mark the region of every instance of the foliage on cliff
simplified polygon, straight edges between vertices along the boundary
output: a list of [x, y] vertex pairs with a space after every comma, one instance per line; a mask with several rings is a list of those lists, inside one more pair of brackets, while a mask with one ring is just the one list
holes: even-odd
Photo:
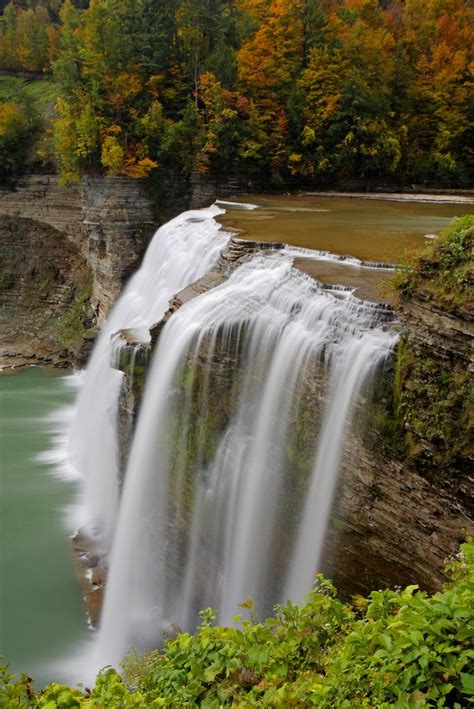
[[423, 300], [428, 301], [441, 310], [450, 312], [473, 313], [474, 303], [474, 215], [467, 215], [461, 218], [454, 219], [448, 228], [444, 230], [436, 240], [422, 252], [405, 259], [394, 281], [395, 288], [402, 298], [411, 298], [415, 296]]
[[[421, 342], [415, 345], [409, 339], [402, 341], [397, 351], [396, 404], [396, 416], [405, 434], [408, 454], [419, 466], [424, 474], [438, 470], [446, 477], [447, 466], [457, 470], [469, 470], [474, 452], [474, 408], [472, 378], [463, 359], [433, 358], [433, 352]], [[472, 322], [474, 305], [473, 296], [474, 270], [473, 246], [474, 238], [474, 214], [453, 220], [449, 227], [425, 250], [405, 260], [394, 280], [394, 286], [402, 308], [410, 309], [410, 302], [421, 301], [438, 312]], [[466, 347], [472, 346], [466, 339]]]
[[0, 69], [53, 70], [62, 90], [56, 136], [60, 171], [66, 181], [88, 170], [141, 177], [166, 166], [216, 173], [228, 172], [264, 175], [276, 182], [293, 177], [331, 181], [342, 178], [395, 179], [400, 182], [429, 182], [457, 186], [468, 185], [472, 174], [471, 67], [474, 42], [474, 11], [469, 0], [222, 0], [97, 0], [90, 3], [67, 0], [13, 0], [5, 7], [0, 23]]
[[195, 635], [180, 633], [161, 650], [141, 658], [132, 655], [126, 660], [124, 681], [112, 668], [105, 668], [98, 676], [92, 692], [52, 684], [37, 694], [28, 678], [15, 679], [6, 669], [0, 677], [0, 703], [7, 709], [24, 706], [33, 708], [166, 707], [281, 707], [285, 706], [326, 708], [421, 709], [425, 707], [465, 707], [474, 696], [474, 544], [463, 544], [461, 558], [450, 566], [451, 580], [442, 592], [429, 596], [413, 586], [397, 591], [375, 591], [366, 599], [357, 596], [349, 606], [337, 599], [332, 584], [320, 577], [303, 605], [289, 604], [276, 608], [276, 616], [262, 623], [256, 622], [251, 601], [242, 604], [250, 613], [250, 620], [242, 622], [242, 629], [212, 626], [213, 612], [209, 609], [201, 614], [202, 622]]
[[459, 472], [465, 469], [469, 475], [474, 455], [474, 390], [472, 384], [472, 375], [463, 367], [452, 363], [435, 360], [420, 349], [414, 349], [409, 343], [403, 343], [398, 350], [399, 391], [397, 398], [397, 418], [402, 428], [407, 446], [405, 450], [410, 460], [417, 465], [423, 475], [430, 478], [440, 476], [447, 485], [452, 484], [456, 485], [458, 481], [451, 480], [448, 470], [455, 470]]

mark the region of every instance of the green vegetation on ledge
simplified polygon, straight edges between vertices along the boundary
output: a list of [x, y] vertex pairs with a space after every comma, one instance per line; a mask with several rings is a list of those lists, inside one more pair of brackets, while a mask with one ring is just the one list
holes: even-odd
[[87, 278], [85, 283], [71, 286], [62, 309], [63, 311], [59, 318], [53, 319], [49, 326], [56, 332], [57, 339], [60, 345], [67, 349], [72, 350], [80, 346], [84, 338], [93, 336], [95, 333], [92, 323], [90, 300], [92, 293], [92, 280]]
[[[410, 335], [403, 337], [397, 349], [394, 381], [393, 418], [395, 436], [405, 445], [406, 456], [417, 465], [423, 475], [431, 477], [439, 471], [446, 476], [446, 465], [453, 471], [469, 470], [474, 452], [473, 440], [474, 410], [472, 378], [463, 359], [450, 354], [441, 355], [437, 353], [436, 344], [430, 344], [430, 327], [427, 323], [426, 338], [413, 341]], [[466, 322], [472, 321], [474, 305], [472, 295], [474, 268], [473, 256], [474, 214], [454, 220], [429, 247], [406, 259], [393, 281], [393, 287], [401, 309], [410, 316], [411, 306], [421, 303], [434, 312]], [[470, 346], [466, 335], [466, 347]], [[436, 331], [431, 336], [436, 340]]]
[[467, 215], [461, 218], [454, 219], [448, 228], [444, 230], [438, 238], [420, 254], [419, 252], [404, 261], [394, 281], [394, 286], [402, 298], [410, 298], [416, 296], [431, 303], [438, 308], [449, 312], [466, 311], [473, 308], [474, 264], [474, 215]]
[[226, 707], [292, 707], [400, 709], [422, 709], [426, 707], [466, 707], [474, 697], [474, 544], [467, 543], [461, 546], [462, 556], [449, 567], [451, 581], [443, 591], [430, 596], [413, 586], [397, 591], [375, 591], [366, 599], [357, 596], [349, 606], [336, 599], [333, 585], [321, 577], [303, 605], [291, 604], [276, 608], [276, 616], [261, 623], [255, 621], [253, 603], [249, 600], [241, 606], [250, 611], [250, 620], [242, 621], [242, 629], [213, 626], [214, 613], [209, 608], [201, 613], [202, 623], [195, 634], [180, 633], [162, 649], [141, 658], [131, 654], [126, 660], [124, 680], [110, 667], [98, 674], [93, 692], [51, 684], [42, 692], [36, 693], [28, 677], [16, 678], [5, 670], [0, 676], [0, 704], [7, 709], [22, 707], [52, 709], [138, 707], [204, 707], [211, 709]]
[[406, 433], [407, 455], [414, 460], [419, 460], [426, 471], [430, 466], [445, 472], [445, 466], [468, 466], [474, 452], [473, 440], [474, 408], [472, 378], [467, 370], [452, 366], [449, 362], [444, 365], [406, 343], [402, 343], [399, 347], [397, 356], [400, 373], [400, 384], [397, 415]]

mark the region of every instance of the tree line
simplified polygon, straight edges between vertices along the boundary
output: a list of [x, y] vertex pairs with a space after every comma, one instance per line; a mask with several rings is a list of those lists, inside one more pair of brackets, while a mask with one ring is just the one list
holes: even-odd
[[140, 177], [172, 167], [186, 173], [193, 169], [204, 173], [261, 175], [276, 183], [293, 178], [325, 183], [353, 177], [374, 181], [388, 180], [403, 184], [426, 183], [467, 187], [472, 179], [474, 101], [472, 89], [472, 48], [474, 44], [474, 11], [470, 0], [92, 0], [89, 4], [67, 0], [13, 0], [4, 7], [0, 28], [0, 69], [52, 72], [60, 87], [55, 128], [55, 156], [64, 181], [77, 179], [84, 171]]

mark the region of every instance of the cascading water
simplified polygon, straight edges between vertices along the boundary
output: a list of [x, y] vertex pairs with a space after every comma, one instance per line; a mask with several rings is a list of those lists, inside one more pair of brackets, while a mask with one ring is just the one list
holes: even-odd
[[262, 614], [286, 597], [300, 598], [308, 591], [318, 564], [348, 427], [362, 387], [368, 386], [374, 372], [387, 358], [397, 337], [386, 325], [391, 315], [384, 307], [356, 300], [348, 289], [320, 289], [313, 280], [293, 268], [289, 259], [281, 255], [258, 256], [238, 267], [225, 283], [186, 303], [168, 321], [160, 335], [149, 374], [128, 465], [112, 552], [104, 609], [93, 662], [94, 669], [110, 663], [117, 667], [127, 650], [158, 646], [168, 623], [190, 629], [196, 624], [198, 609], [209, 606], [219, 609], [219, 622], [230, 624], [239, 604], [250, 594]]
[[93, 531], [97, 530], [106, 548], [111, 541], [118, 507], [118, 489], [116, 423], [117, 407], [123, 374], [111, 367], [112, 349], [111, 336], [121, 328], [133, 328], [144, 340], [148, 339], [150, 326], [162, 317], [168, 306], [170, 298], [181, 289], [209, 271], [216, 262], [229, 237], [213, 219], [224, 211], [215, 206], [208, 209], [186, 212], [158, 229], [147, 251], [140, 269], [132, 278], [110, 315], [94, 347], [76, 404], [66, 446], [66, 455], [71, 469], [83, 482], [83, 496], [81, 502], [83, 513], [81, 523]]

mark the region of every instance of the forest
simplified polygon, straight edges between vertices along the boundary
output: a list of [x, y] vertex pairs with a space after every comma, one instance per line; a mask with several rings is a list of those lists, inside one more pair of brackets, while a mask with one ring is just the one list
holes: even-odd
[[[330, 185], [356, 177], [369, 184], [424, 185], [464, 188], [472, 182], [474, 102], [472, 88], [472, 48], [474, 44], [474, 10], [469, 0], [97, 0], [90, 3], [67, 0], [14, 0], [1, 3], [0, 34], [0, 71], [16, 82], [14, 91], [0, 90], [0, 155], [4, 157], [0, 178], [6, 180], [23, 169], [58, 170], [64, 183], [75, 181], [84, 173], [144, 177], [169, 171], [258, 175], [276, 185], [296, 181]], [[47, 101], [33, 101], [28, 88], [33, 80], [48, 94]]]

